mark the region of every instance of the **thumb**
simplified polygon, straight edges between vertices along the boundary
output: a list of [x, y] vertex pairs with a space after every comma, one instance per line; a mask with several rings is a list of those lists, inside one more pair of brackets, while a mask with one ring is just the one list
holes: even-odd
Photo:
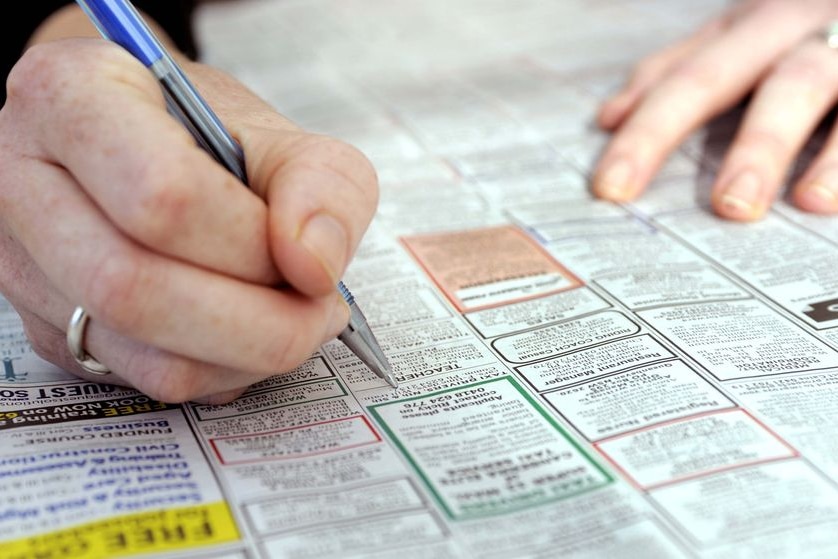
[[276, 265], [282, 275], [294, 288], [307, 295], [318, 296], [332, 292], [343, 274], [374, 214], [378, 200], [378, 187], [376, 173], [369, 161], [360, 151], [345, 143], [329, 137], [296, 131], [256, 129], [242, 134], [241, 139], [246, 155], [251, 187], [266, 199], [268, 206], [268, 225], [270, 249]]

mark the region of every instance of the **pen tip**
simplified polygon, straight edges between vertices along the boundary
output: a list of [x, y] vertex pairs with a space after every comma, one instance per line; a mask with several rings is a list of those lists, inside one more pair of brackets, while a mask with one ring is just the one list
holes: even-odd
[[385, 379], [390, 386], [395, 389], [398, 388], [398, 384], [393, 376], [393, 375], [388, 373], [385, 377]]

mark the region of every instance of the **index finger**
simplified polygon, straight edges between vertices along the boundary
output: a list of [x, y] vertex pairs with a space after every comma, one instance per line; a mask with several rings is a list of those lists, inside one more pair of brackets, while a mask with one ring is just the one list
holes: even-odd
[[317, 296], [334, 291], [374, 214], [378, 200], [378, 184], [375, 170], [366, 157], [355, 148], [334, 138], [304, 133], [289, 137], [287, 133], [280, 136], [270, 129], [251, 129], [242, 134], [242, 141], [248, 154], [252, 186], [264, 194], [268, 202], [270, 248], [282, 276], [296, 289], [308, 295]]

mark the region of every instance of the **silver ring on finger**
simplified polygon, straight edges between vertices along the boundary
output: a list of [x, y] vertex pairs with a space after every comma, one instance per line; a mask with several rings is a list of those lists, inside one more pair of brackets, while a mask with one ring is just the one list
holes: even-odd
[[81, 306], [77, 306], [74, 311], [68, 324], [66, 337], [69, 350], [76, 362], [88, 373], [96, 375], [106, 375], [111, 373], [110, 369], [104, 365], [87, 352], [84, 347], [85, 330], [90, 317]]

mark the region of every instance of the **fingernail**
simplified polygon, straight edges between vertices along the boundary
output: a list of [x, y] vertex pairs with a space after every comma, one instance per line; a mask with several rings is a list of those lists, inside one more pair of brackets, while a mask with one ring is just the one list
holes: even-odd
[[803, 189], [801, 196], [808, 198], [810, 202], [806, 205], [815, 210], [829, 211], [838, 207], [838, 186], [818, 179]]
[[821, 169], [812, 181], [799, 185], [795, 190], [794, 197], [796, 205], [808, 211], [831, 213], [838, 210], [838, 167], [831, 165]]
[[761, 181], [759, 177], [754, 171], [746, 170], [737, 175], [724, 189], [720, 199], [721, 203], [732, 217], [753, 218], [761, 214], [763, 205], [760, 198], [761, 192]]
[[306, 223], [299, 236], [300, 243], [318, 260], [331, 279], [336, 283], [345, 267], [347, 254], [347, 234], [339, 221], [327, 213], [318, 213], [311, 217]]
[[626, 159], [618, 159], [603, 170], [600, 176], [596, 190], [601, 197], [612, 200], [622, 200], [630, 190], [630, 184], [633, 174], [633, 165]]

